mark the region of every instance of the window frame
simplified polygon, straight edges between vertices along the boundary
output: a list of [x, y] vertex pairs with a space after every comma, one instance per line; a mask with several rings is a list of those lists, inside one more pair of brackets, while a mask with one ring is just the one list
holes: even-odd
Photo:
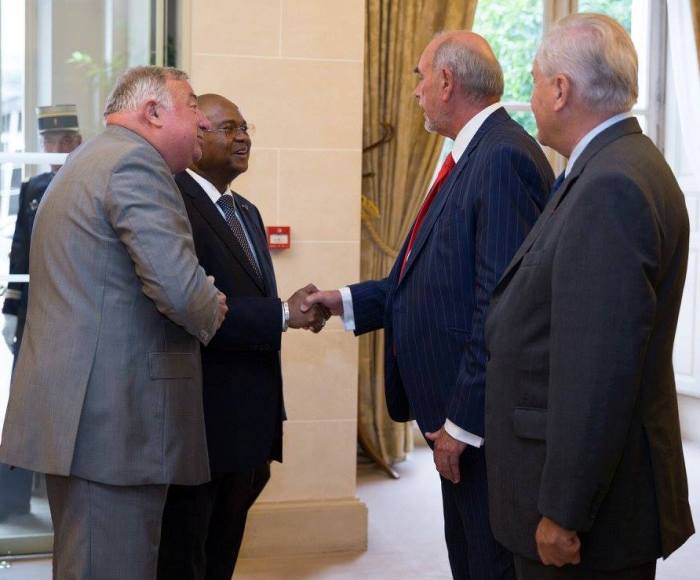
[[[646, 117], [647, 128], [645, 132], [663, 153], [664, 137], [666, 89], [666, 69], [667, 33], [665, 0], [649, 0], [649, 17], [647, 26], [649, 74], [647, 80], [648, 102], [645, 108], [635, 106], [631, 113]], [[578, 0], [543, 0], [543, 34], [550, 30], [554, 22], [567, 15], [578, 12]], [[508, 112], [533, 112], [529, 102], [508, 101], [502, 103]], [[551, 150], [546, 150], [547, 154], [556, 172], [565, 168], [565, 159]]]

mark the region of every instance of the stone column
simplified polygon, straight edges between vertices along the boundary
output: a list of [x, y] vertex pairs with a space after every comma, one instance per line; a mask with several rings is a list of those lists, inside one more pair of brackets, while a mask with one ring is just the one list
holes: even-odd
[[[249, 171], [235, 181], [236, 190], [256, 203], [267, 225], [291, 225], [292, 249], [273, 252], [280, 294], [284, 298], [310, 281], [325, 289], [357, 281], [359, 274], [364, 7], [362, 0], [191, 0], [189, 66], [196, 93], [221, 93], [239, 105], [248, 122], [256, 125]], [[251, 513], [243, 549], [246, 556], [366, 549], [367, 509], [356, 497], [357, 342], [335, 318], [319, 336], [306, 331], [291, 331], [284, 335], [282, 356], [288, 419], [285, 425], [284, 464], [274, 465], [270, 484]]]

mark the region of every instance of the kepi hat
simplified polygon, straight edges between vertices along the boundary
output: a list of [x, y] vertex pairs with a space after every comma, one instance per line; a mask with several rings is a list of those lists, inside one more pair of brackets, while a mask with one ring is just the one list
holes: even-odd
[[78, 118], [76, 105], [72, 104], [64, 104], [60, 105], [54, 105], [37, 107], [38, 130], [40, 134], [52, 131], [79, 131]]

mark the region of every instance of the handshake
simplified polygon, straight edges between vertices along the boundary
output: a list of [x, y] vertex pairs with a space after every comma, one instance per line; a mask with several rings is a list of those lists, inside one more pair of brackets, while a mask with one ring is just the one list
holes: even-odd
[[341, 296], [339, 291], [319, 291], [313, 283], [308, 285], [294, 293], [287, 301], [289, 309], [289, 327], [310, 329], [314, 333], [320, 332], [331, 315], [339, 315], [343, 313]]
[[[319, 291], [313, 283], [306, 286], [296, 291], [286, 302], [288, 309], [288, 328], [302, 328], [310, 330], [315, 333], [320, 332], [331, 315], [342, 315], [343, 311], [341, 295], [339, 291]], [[228, 308], [226, 300], [226, 295], [217, 289], [217, 297], [218, 307], [216, 325], [217, 331], [228, 313]], [[215, 282], [214, 276], [206, 276], [213, 286]]]

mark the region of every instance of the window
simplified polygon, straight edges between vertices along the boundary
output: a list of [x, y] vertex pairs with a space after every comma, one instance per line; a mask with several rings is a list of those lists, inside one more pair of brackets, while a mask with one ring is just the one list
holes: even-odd
[[[543, 33], [550, 23], [566, 14], [556, 11], [559, 3], [554, 0], [506, 0], [499, 2], [482, 2], [478, 3], [473, 29], [484, 36], [491, 44], [504, 70], [505, 83], [504, 104], [515, 119], [523, 125], [529, 133], [536, 135], [536, 127], [529, 103], [532, 88], [531, 69], [533, 59]], [[657, 143], [660, 139], [660, 114], [663, 109], [662, 102], [664, 79], [663, 73], [664, 9], [663, 0], [578, 0], [578, 11], [595, 12], [607, 14], [618, 20], [630, 33], [637, 49], [639, 58], [639, 79], [640, 91], [639, 100], [633, 111], [638, 117], [644, 131]]]
[[530, 109], [529, 101], [532, 90], [531, 65], [538, 45], [542, 36], [544, 19], [544, 11], [543, 0], [509, 0], [505, 2], [478, 2], [473, 29], [488, 40], [501, 64], [504, 73], [505, 87], [503, 101], [514, 119], [522, 124], [525, 129], [534, 136], [536, 132], [535, 121]]
[[[689, 216], [690, 232], [688, 265], [674, 348], [674, 367], [678, 392], [684, 395], [700, 398], [700, 351], [698, 337], [700, 330], [700, 318], [698, 306], [698, 298], [700, 290], [700, 269], [697, 264], [700, 250], [700, 145], [697, 128], [700, 124], [700, 117], [696, 106], [700, 92], [700, 83], [696, 43], [689, 3], [668, 3], [668, 43], [669, 47], [667, 80], [666, 119], [664, 134], [665, 155], [684, 193]], [[681, 397], [680, 402], [681, 417], [685, 419], [683, 427], [692, 436], [693, 425], [698, 423], [696, 405], [689, 404]]]

